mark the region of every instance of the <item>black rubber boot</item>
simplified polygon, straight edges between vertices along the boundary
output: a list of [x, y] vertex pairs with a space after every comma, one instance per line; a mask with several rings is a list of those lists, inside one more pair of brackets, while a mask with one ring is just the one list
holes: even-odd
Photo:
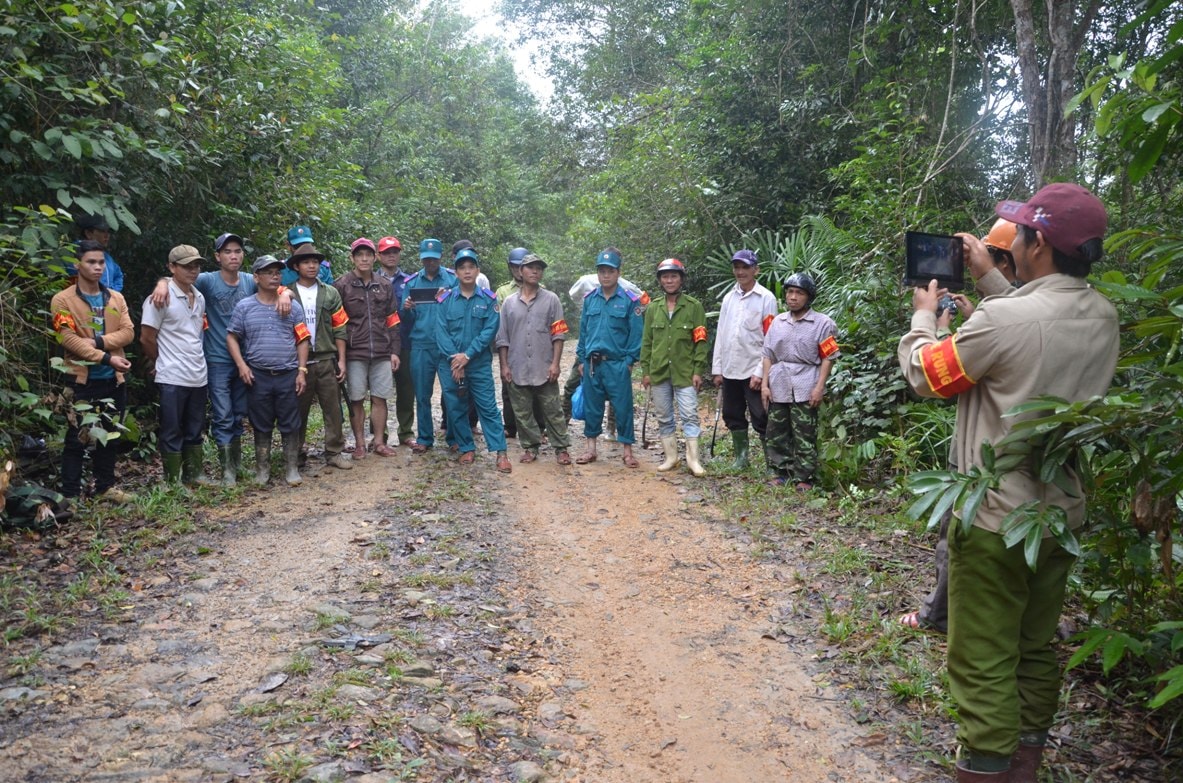
[[256, 471], [254, 479], [257, 484], [264, 485], [268, 484], [270, 473], [270, 461], [272, 445], [271, 433], [263, 434], [256, 432], [254, 437], [255, 441], [255, 455]]
[[182, 464], [182, 453], [162, 453], [162, 462], [165, 481], [170, 484], [179, 484], [181, 480]]
[[187, 486], [209, 486], [215, 483], [206, 477], [204, 470], [202, 446], [198, 445], [184, 447], [182, 453], [182, 481]]

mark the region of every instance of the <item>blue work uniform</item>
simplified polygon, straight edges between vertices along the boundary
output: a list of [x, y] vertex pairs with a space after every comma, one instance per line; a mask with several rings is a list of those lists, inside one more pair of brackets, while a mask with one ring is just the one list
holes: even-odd
[[507, 449], [502, 417], [497, 405], [492, 369], [492, 345], [500, 325], [499, 306], [495, 292], [478, 287], [471, 296], [465, 298], [458, 285], [441, 296], [437, 337], [439, 355], [438, 366], [442, 394], [448, 416], [448, 433], [455, 441], [462, 453], [476, 450], [468, 417], [468, 401], [461, 398], [461, 390], [452, 376], [450, 362], [453, 355], [463, 353], [469, 357], [464, 379], [477, 411], [487, 447], [490, 452], [501, 452]]
[[[434, 430], [431, 403], [439, 362], [439, 350], [436, 339], [438, 317], [440, 306], [437, 302], [418, 303], [412, 308], [406, 308], [406, 302], [411, 298], [410, 290], [417, 288], [438, 289], [450, 289], [458, 284], [456, 276], [441, 267], [434, 278], [428, 279], [421, 270], [413, 275], [406, 282], [402, 307], [400, 311], [402, 323], [409, 324], [408, 332], [403, 335], [410, 338], [411, 376], [416, 402], [417, 435], [416, 442], [428, 448], [434, 445]], [[453, 436], [449, 428], [448, 437], [450, 442]]]
[[601, 434], [605, 401], [611, 402], [617, 412], [617, 442], [624, 444], [634, 444], [633, 390], [630, 367], [639, 360], [642, 339], [644, 306], [639, 295], [626, 290], [618, 285], [614, 293], [606, 299], [599, 285], [584, 297], [582, 309], [580, 332], [576, 355], [583, 368], [582, 384], [584, 397], [585, 437], [594, 438]]

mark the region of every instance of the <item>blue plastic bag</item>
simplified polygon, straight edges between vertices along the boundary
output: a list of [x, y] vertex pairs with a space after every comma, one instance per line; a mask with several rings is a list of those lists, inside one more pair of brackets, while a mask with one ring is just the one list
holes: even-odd
[[573, 393], [571, 404], [572, 414], [572, 418], [580, 421], [584, 421], [584, 403], [583, 405], [584, 392], [582, 382]]

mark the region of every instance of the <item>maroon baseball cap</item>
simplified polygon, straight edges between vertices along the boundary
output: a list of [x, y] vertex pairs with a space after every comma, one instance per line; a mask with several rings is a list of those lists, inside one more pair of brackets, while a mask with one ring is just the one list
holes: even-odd
[[1074, 183], [1055, 183], [1044, 187], [1026, 202], [1008, 200], [997, 203], [995, 211], [998, 216], [1017, 224], [1038, 230], [1052, 247], [1073, 258], [1082, 258], [1079, 248], [1090, 240], [1103, 238], [1107, 225], [1107, 213], [1101, 201], [1087, 189]]
[[350, 249], [351, 255], [361, 248], [367, 248], [371, 251], [376, 252], [375, 244], [369, 239], [365, 237], [360, 237], [352, 242]]

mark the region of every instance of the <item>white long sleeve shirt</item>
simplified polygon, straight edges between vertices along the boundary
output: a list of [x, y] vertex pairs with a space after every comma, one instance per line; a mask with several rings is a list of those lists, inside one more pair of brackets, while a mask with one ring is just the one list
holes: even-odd
[[744, 380], [754, 377], [762, 377], [762, 354], [764, 335], [768, 325], [778, 313], [777, 297], [757, 282], [750, 291], [745, 292], [737, 285], [733, 286], [723, 298], [716, 337], [712, 366], [712, 375], [720, 375], [727, 379]]

